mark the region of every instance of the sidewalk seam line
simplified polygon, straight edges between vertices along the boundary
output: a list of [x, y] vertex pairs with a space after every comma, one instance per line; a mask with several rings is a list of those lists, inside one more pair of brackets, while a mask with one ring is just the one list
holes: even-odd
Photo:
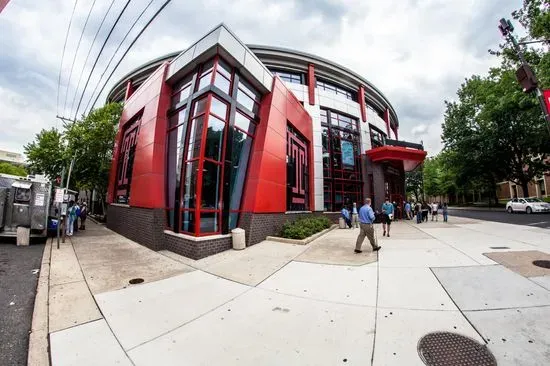
[[[377, 264], [376, 269], [377, 269], [376, 273], [377, 273], [376, 291], [375, 310], [374, 319], [373, 342], [372, 352], [371, 359], [371, 365], [375, 364], [374, 363], [375, 351], [376, 342], [377, 324], [378, 307], [379, 293], [380, 271], [379, 272], [380, 266], [380, 251], [377, 251], [376, 255], [377, 257]], [[379, 246], [378, 237], [375, 228], [374, 232], [376, 240], [376, 245]]]
[[431, 267], [430, 269], [431, 272], [448, 296], [449, 298], [457, 308], [464, 319], [465, 319], [484, 341], [486, 346], [488, 345], [488, 341], [474, 325], [466, 315], [465, 315], [463, 310], [462, 310], [451, 296], [445, 287], [441, 282], [437, 276], [433, 271]]

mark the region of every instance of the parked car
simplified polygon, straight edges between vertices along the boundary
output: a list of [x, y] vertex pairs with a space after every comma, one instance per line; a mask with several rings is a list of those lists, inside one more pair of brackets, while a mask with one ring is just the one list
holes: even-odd
[[537, 198], [515, 198], [506, 203], [506, 209], [508, 213], [519, 212], [525, 212], [528, 214], [540, 212], [550, 212], [550, 204], [543, 201]]

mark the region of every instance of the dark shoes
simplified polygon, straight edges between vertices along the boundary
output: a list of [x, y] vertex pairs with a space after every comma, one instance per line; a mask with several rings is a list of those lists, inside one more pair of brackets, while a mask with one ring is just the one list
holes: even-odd
[[379, 251], [381, 248], [381, 246], [377, 246], [376, 248], [373, 248], [373, 251]]
[[386, 231], [384, 231], [383, 234], [384, 237], [386, 235]]
[[388, 231], [387, 237], [390, 237], [390, 235]]
[[354, 252], [358, 254], [363, 252], [361, 251], [363, 250], [359, 250], [355, 249]]

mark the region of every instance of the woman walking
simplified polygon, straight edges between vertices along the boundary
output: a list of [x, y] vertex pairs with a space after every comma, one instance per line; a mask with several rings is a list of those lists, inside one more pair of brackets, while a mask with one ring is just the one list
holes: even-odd
[[448, 220], [448, 207], [446, 201], [444, 204], [443, 202], [443, 206], [442, 210], [444, 222], [447, 222]]

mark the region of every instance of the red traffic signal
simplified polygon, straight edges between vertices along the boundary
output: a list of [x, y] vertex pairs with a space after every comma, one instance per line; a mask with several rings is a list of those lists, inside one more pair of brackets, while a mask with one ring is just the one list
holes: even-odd
[[58, 187], [61, 183], [61, 176], [56, 176], [55, 181], [56, 185], [58, 185]]

